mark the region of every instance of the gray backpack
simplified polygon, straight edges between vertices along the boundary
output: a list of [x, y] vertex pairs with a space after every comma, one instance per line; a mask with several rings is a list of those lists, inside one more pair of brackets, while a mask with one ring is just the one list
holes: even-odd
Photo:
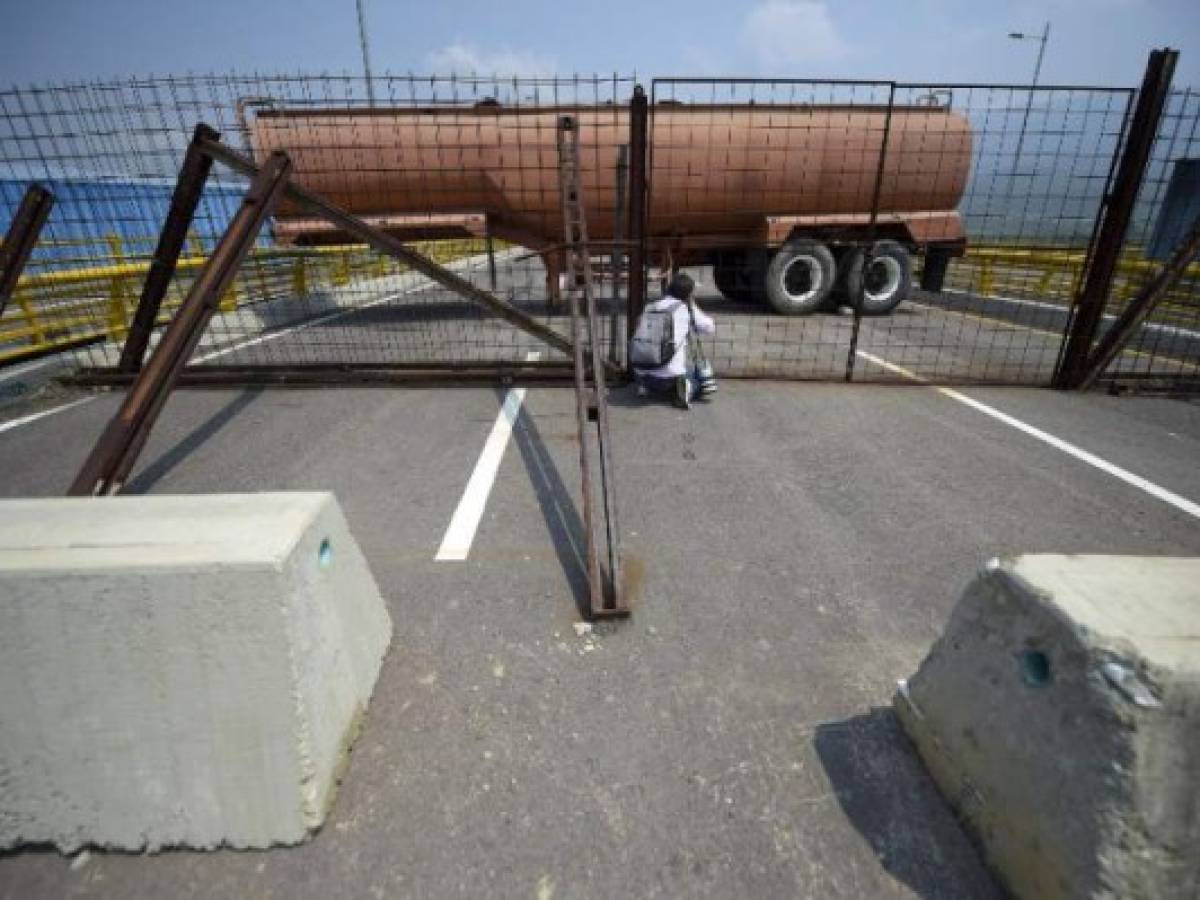
[[629, 360], [633, 366], [641, 368], [656, 368], [667, 364], [674, 356], [678, 348], [675, 332], [674, 312], [681, 305], [679, 301], [664, 309], [645, 310], [640, 317], [634, 334], [629, 343]]

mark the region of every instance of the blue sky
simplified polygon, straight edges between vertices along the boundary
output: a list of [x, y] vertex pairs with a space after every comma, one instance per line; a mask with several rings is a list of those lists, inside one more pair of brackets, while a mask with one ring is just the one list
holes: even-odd
[[[507, 0], [503, 2], [366, 0], [375, 72], [592, 73], [771, 75], [945, 81], [1028, 82], [1038, 46], [1006, 38], [1010, 30], [1037, 32], [1047, 18], [1052, 28], [1042, 83], [1126, 85], [1138, 82], [1149, 49], [1167, 44], [1182, 50], [1175, 85], [1200, 87], [1200, 3], [1195, 0], [1052, 0], [980, 3], [967, 0], [685, 0], [612, 0], [584, 3]], [[0, 41], [0, 85], [182, 72], [358, 72], [361, 68], [354, 0], [0, 0], [4, 13]]]

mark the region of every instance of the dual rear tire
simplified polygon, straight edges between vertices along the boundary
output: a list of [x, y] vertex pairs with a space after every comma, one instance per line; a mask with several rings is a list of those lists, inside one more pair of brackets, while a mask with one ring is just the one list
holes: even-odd
[[831, 250], [824, 244], [815, 240], [801, 239], [788, 242], [775, 253], [766, 271], [766, 298], [773, 309], [783, 315], [808, 315], [820, 309], [829, 297], [837, 281], [837, 267]]
[[912, 259], [907, 249], [895, 241], [883, 240], [873, 245], [870, 252], [871, 262], [864, 267], [864, 252], [860, 249], [855, 249], [847, 253], [844, 263], [844, 284], [847, 298], [852, 303], [862, 296], [862, 316], [880, 316], [890, 314], [910, 293], [912, 285]]
[[872, 245], [870, 265], [863, 267], [863, 249], [847, 249], [837, 261], [827, 244], [811, 239], [796, 239], [786, 243], [768, 259], [766, 252], [757, 249], [725, 254], [714, 265], [714, 279], [718, 288], [727, 298], [740, 302], [764, 301], [782, 315], [806, 315], [827, 307], [835, 289], [842, 288], [851, 304], [862, 294], [862, 315], [877, 316], [889, 314], [907, 297], [912, 285], [912, 259], [907, 249], [897, 242], [888, 239]]

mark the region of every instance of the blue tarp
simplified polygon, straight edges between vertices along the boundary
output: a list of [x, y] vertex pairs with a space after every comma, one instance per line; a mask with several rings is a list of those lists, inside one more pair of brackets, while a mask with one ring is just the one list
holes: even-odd
[[1175, 162], [1172, 174], [1146, 254], [1147, 259], [1163, 261], [1169, 258], [1177, 246], [1182, 243], [1200, 219], [1200, 159], [1180, 159]]
[[[33, 262], [55, 268], [106, 264], [112, 260], [109, 237], [119, 238], [128, 257], [144, 257], [151, 254], [170, 205], [175, 183], [162, 180], [140, 182], [105, 178], [58, 178], [37, 180], [55, 195], [54, 207], [33, 255]], [[244, 186], [209, 182], [191, 228], [206, 250], [210, 250], [237, 209], [245, 190]], [[5, 232], [30, 181], [0, 178], [0, 236]], [[259, 239], [260, 247], [270, 243], [269, 229], [265, 229]]]

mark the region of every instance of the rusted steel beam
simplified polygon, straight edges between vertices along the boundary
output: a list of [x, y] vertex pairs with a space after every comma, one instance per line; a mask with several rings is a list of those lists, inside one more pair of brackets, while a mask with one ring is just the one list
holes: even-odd
[[0, 315], [2, 315], [15, 290], [20, 276], [31, 254], [54, 203], [54, 196], [49, 190], [38, 184], [31, 184], [27, 188], [0, 248]]
[[646, 225], [647, 211], [648, 100], [642, 85], [635, 85], [630, 105], [630, 126], [628, 160], [628, 215], [627, 232], [630, 245], [628, 260], [627, 314], [627, 339], [632, 339], [638, 319], [645, 306]]
[[[589, 584], [589, 609], [592, 619], [629, 615], [622, 591], [621, 547], [611, 449], [604, 361], [598, 338], [599, 327], [595, 309], [595, 293], [586, 219], [581, 191], [578, 119], [565, 114], [558, 119], [559, 189], [567, 256], [567, 287], [573, 341], [577, 428], [582, 479], [583, 519], [585, 531], [586, 564]], [[595, 423], [599, 457], [604, 540], [607, 548], [608, 576], [607, 586], [600, 566], [596, 536], [588, 428], [590, 421]]]
[[275, 153], [255, 177], [235, 216], [148, 360], [135, 379], [121, 405], [92, 450], [68, 491], [71, 496], [92, 496], [119, 492], [182, 370], [250, 249], [263, 225], [279, 203], [292, 166], [285, 153]]
[[1098, 230], [1094, 236], [1084, 279], [1075, 303], [1060, 364], [1053, 380], [1053, 386], [1062, 389], [1079, 388], [1087, 370], [1093, 342], [1103, 315], [1138, 194], [1146, 172], [1169, 91], [1178, 51], [1162, 49], [1151, 52], [1111, 194], [1106, 197]]
[[[489, 310], [510, 324], [536, 337], [568, 356], [574, 352], [571, 341], [506, 301], [482, 289], [409, 247], [400, 240], [368, 224], [329, 201], [290, 182], [285, 189], [287, 198], [312, 214], [322, 217], [381, 252], [398, 259], [442, 286]], [[255, 162], [218, 141], [208, 140], [203, 142], [204, 151], [218, 161], [243, 174], [253, 175], [260, 170]]]
[[1141, 288], [1101, 339], [1091, 357], [1079, 384], [1080, 389], [1086, 390], [1092, 387], [1098, 378], [1124, 348], [1161, 299], [1168, 293], [1185, 273], [1190, 263], [1200, 251], [1200, 223], [1197, 223], [1189, 234], [1176, 249], [1169, 260], [1152, 280]]
[[[409, 384], [459, 386], [490, 384], [554, 387], [566, 387], [573, 377], [573, 367], [564, 362], [539, 360], [523, 362], [423, 363], [352, 363], [281, 365], [206, 365], [184, 367], [176, 383], [177, 387], [200, 386], [250, 386], [273, 385], [298, 387], [340, 385], [356, 386]], [[121, 372], [114, 367], [81, 369], [62, 378], [63, 383], [85, 386], [127, 386], [135, 380], [136, 373]]]
[[162, 229], [142, 290], [139, 302], [117, 366], [123, 371], [132, 372], [140, 368], [164, 298], [172, 278], [212, 166], [212, 158], [201, 152], [201, 141], [219, 139], [219, 133], [205, 124], [198, 124], [195, 129], [178, 176], [167, 217]]

